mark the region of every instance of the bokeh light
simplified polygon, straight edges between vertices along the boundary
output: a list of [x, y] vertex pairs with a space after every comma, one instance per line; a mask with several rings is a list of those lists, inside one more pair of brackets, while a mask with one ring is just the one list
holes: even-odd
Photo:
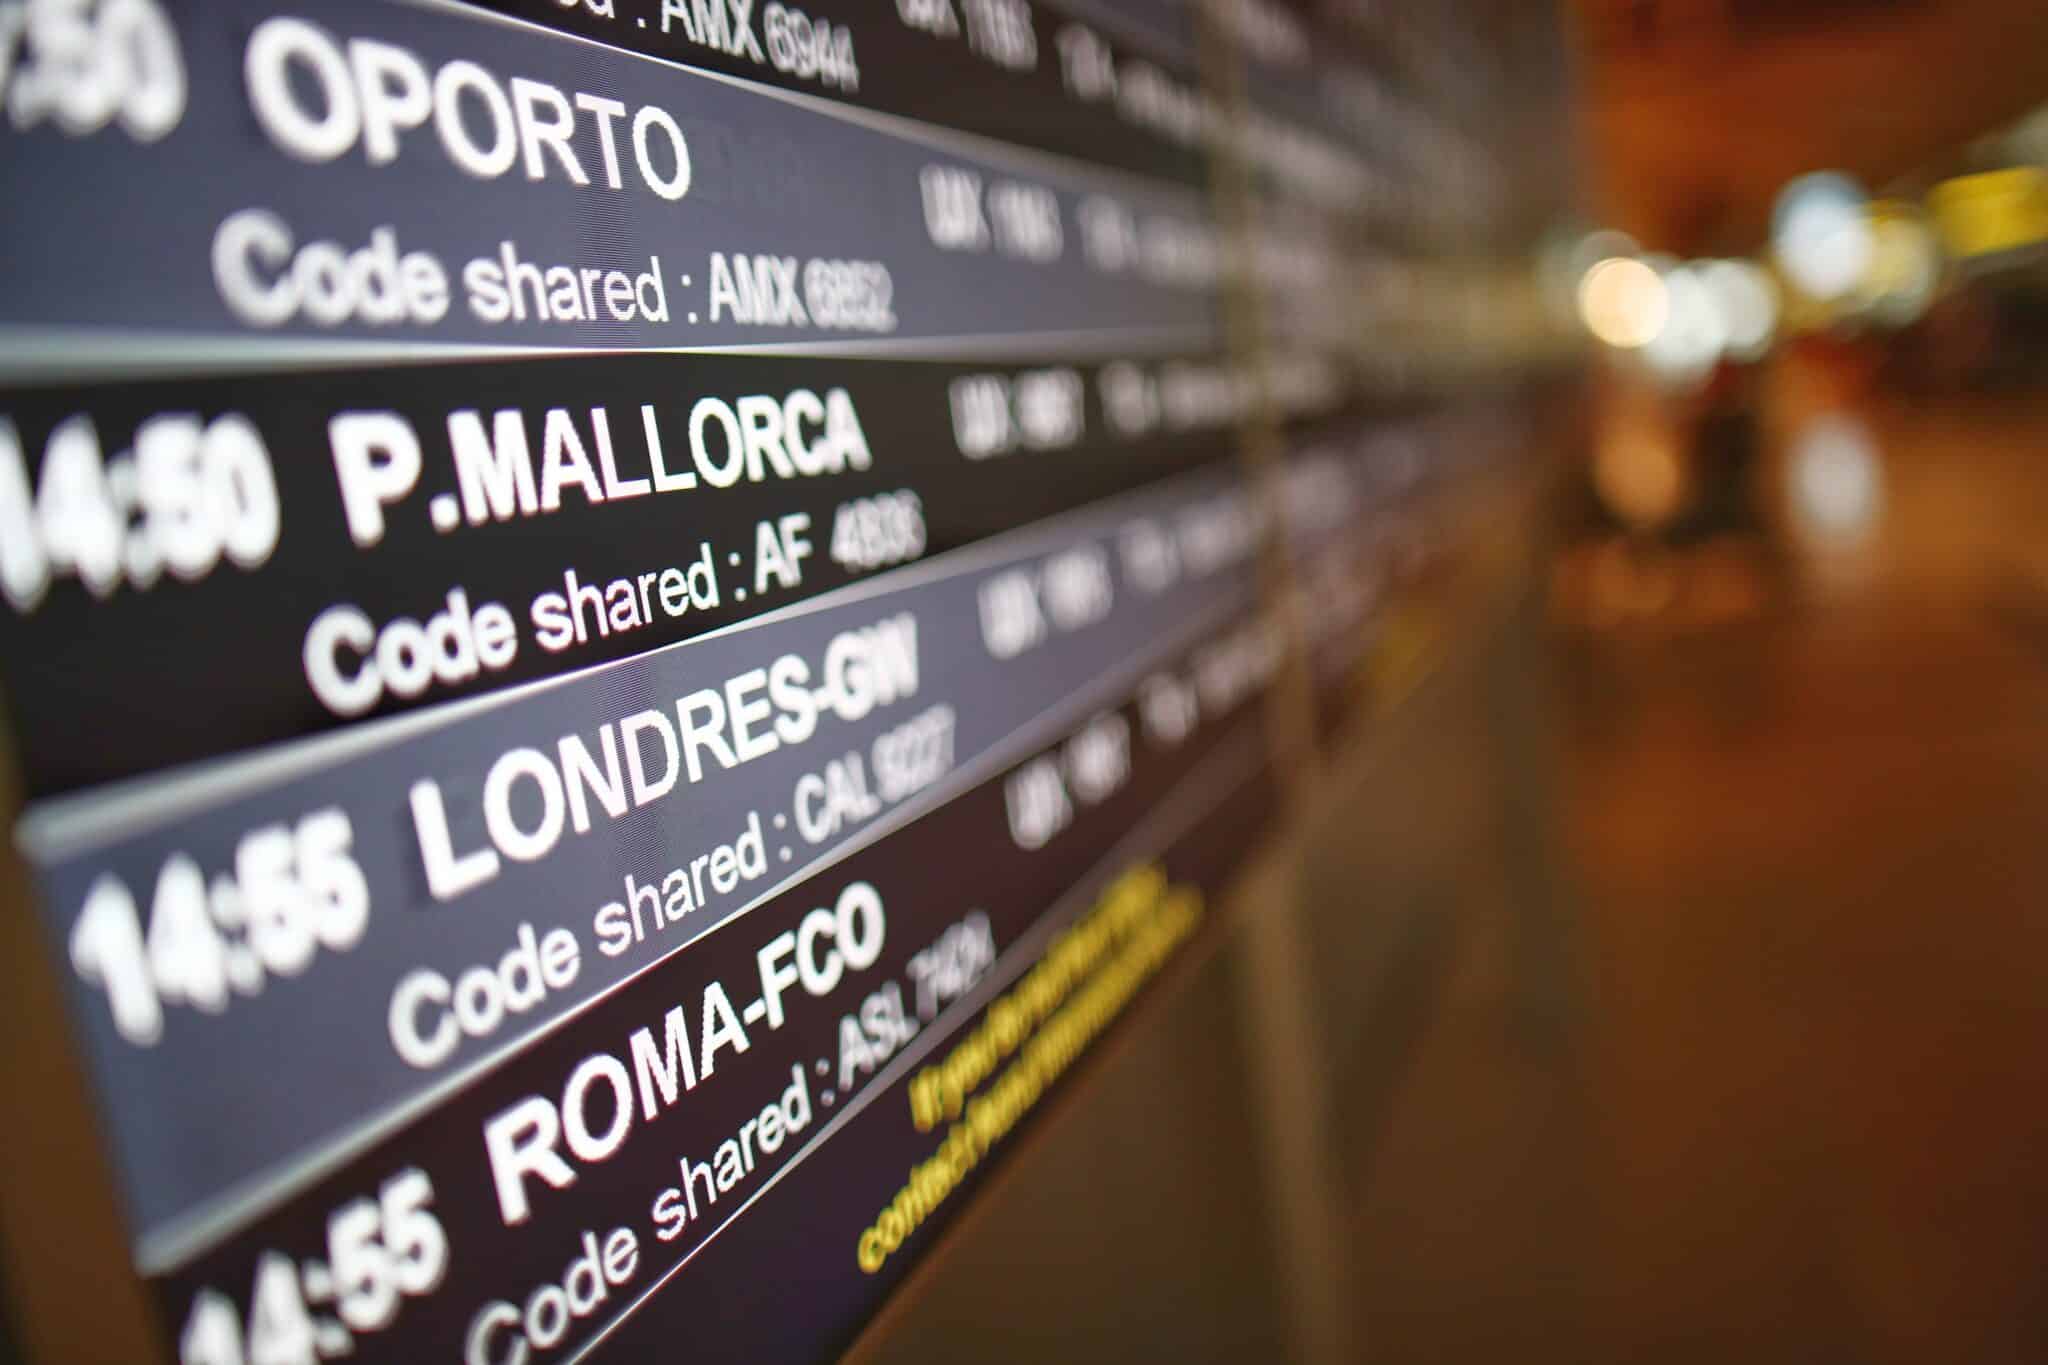
[[1791, 284], [1810, 298], [1822, 301], [1838, 300], [1856, 288], [1870, 269], [1876, 248], [1873, 229], [1866, 211], [1868, 197], [1853, 181], [1835, 172], [1818, 172], [1792, 180], [1781, 193], [1774, 212], [1772, 240], [1779, 267]]
[[1669, 317], [1670, 301], [1665, 281], [1655, 269], [1638, 259], [1612, 256], [1595, 264], [1581, 280], [1578, 295], [1581, 316], [1589, 330], [1601, 341], [1619, 349], [1637, 349], [1650, 343], [1663, 329]]

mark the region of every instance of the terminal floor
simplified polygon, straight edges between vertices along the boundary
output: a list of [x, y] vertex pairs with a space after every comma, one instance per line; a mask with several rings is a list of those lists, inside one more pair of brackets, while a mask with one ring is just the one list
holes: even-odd
[[1364, 1132], [1352, 1144], [1361, 1356], [1384, 1361], [1939, 1362], [2048, 1360], [2048, 740], [2048, 634], [1986, 597], [1946, 594], [1798, 610], [1675, 637], [1568, 632], [1558, 642], [1559, 830], [1570, 907], [1561, 960], [1534, 953], [1508, 896], [1461, 897], [1434, 1000]]

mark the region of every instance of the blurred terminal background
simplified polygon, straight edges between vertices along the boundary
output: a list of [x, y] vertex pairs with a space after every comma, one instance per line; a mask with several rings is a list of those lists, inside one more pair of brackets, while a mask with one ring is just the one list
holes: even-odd
[[[1579, 0], [1568, 6], [1590, 230], [1559, 246], [1593, 375], [1574, 455], [1543, 508], [1524, 609], [1389, 713], [1300, 853], [1252, 896], [1246, 931], [1116, 1051], [992, 1192], [863, 1351], [882, 1360], [935, 1359], [964, 1342], [1002, 1358], [1294, 1358], [1408, 1361], [1917, 1362], [2048, 1360], [2048, 5], [2039, 0]], [[1311, 1001], [1304, 1013], [1259, 1009], [1275, 992]]]

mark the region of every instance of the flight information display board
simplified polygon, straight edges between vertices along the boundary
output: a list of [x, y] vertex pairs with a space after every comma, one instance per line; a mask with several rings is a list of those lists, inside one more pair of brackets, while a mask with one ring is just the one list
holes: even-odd
[[1549, 105], [1553, 23], [1477, 4], [1485, 23], [1284, 7], [989, 0], [8, 0], [0, 5], [0, 272], [0, 633], [23, 891], [61, 988], [131, 1254], [154, 1302], [163, 1357], [188, 1365], [308, 1365], [329, 1359], [512, 1362], [823, 1356], [848, 1344], [1090, 1045], [1213, 927], [1217, 894], [1268, 824], [1288, 776], [1265, 719], [1274, 705], [1334, 716], [1379, 602], [1427, 560], [1461, 491], [1512, 474], [1526, 318], [1430, 301], [1508, 295], [1483, 272], [1525, 255], [1555, 207], [1554, 167], [1487, 138], [1488, 107]]

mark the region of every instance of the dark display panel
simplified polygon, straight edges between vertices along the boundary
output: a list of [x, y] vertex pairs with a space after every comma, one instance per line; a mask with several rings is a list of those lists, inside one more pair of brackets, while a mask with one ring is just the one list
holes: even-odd
[[1529, 262], [1564, 203], [1558, 144], [1511, 141], [1503, 109], [1558, 127], [1555, 22], [1505, 5], [1407, 11], [993, 1], [393, 0], [27, 0], [0, 6], [0, 173], [21, 190], [0, 224], [0, 625], [22, 913], [65, 1000], [65, 1038], [85, 1081], [128, 1256], [103, 1272], [146, 1283], [161, 1355], [185, 1365], [310, 1365], [323, 1359], [533, 1361], [815, 1357], [845, 1348], [1125, 1016], [1221, 936], [1218, 909], [1303, 771], [1285, 735], [1337, 730], [1387, 606], [1455, 556], [1475, 506], [1518, 489], [1552, 351]]

